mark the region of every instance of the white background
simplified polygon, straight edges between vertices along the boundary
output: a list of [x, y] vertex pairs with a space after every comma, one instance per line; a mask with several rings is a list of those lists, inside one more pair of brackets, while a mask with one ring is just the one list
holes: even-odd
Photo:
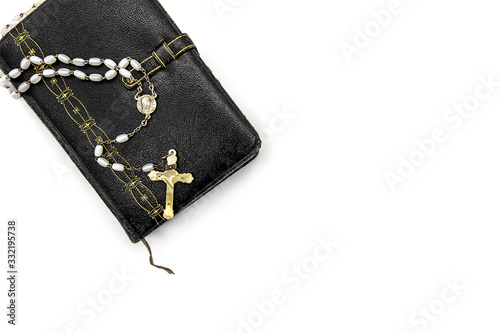
[[[499, 254], [500, 142], [500, 86], [493, 87], [488, 97], [479, 77], [500, 82], [500, 9], [495, 1], [401, 0], [398, 13], [379, 31], [373, 30], [369, 45], [361, 45], [348, 63], [340, 45], [354, 44], [358, 29], [378, 29], [370, 12], [388, 9], [390, 0], [310, 1], [221, 0], [232, 9], [220, 14], [211, 0], [178, 1], [162, 0], [164, 6], [182, 30], [190, 34], [204, 59], [265, 140], [260, 156], [214, 192], [148, 237], [158, 263], [174, 268], [176, 277], [149, 266], [146, 249], [140, 244], [131, 244], [116, 220], [50, 134], [23, 101], [13, 101], [5, 90], [0, 91], [1, 186], [2, 250], [5, 246], [5, 223], [10, 217], [19, 220], [19, 291], [18, 327], [6, 325], [6, 281], [0, 282], [1, 327], [9, 332], [325, 332], [493, 332], [499, 330], [500, 292]], [[386, 179], [386, 172], [397, 174], [401, 159], [423, 157], [415, 141], [426, 142], [438, 128], [447, 139], [429, 146], [425, 159], [392, 190]], [[455, 104], [474, 103], [477, 86], [484, 97], [467, 119], [450, 121], [443, 118]], [[29, 0], [2, 2], [0, 22], [10, 22], [10, 18], [31, 5]], [[319, 239], [330, 239], [341, 245], [332, 252], [316, 251]], [[96, 311], [86, 304], [92, 297], [106, 303]], [[124, 270], [130, 278], [124, 286], [113, 277]], [[271, 294], [282, 293], [278, 303], [271, 304]], [[466, 290], [450, 290], [448, 285], [457, 283]], [[297, 275], [294, 266], [310, 273]]]

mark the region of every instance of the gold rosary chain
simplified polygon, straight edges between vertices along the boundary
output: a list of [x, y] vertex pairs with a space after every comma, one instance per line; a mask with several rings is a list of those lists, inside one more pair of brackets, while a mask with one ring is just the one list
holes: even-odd
[[[149, 86], [149, 90], [150, 90], [152, 96], [155, 98], [157, 97], [157, 95], [155, 91], [155, 88], [150, 78], [145, 69], [141, 67], [141, 72], [143, 73], [146, 80]], [[135, 81], [135, 78], [134, 79]]]
[[[145, 117], [142, 121], [140, 125], [131, 132], [126, 135], [130, 138], [132, 137], [139, 132], [142, 128], [147, 126], [148, 122], [151, 118], [151, 115], [147, 114]], [[109, 144], [118, 143], [116, 139], [110, 139], [112, 140], [106, 140], [102, 142], [105, 144]]]

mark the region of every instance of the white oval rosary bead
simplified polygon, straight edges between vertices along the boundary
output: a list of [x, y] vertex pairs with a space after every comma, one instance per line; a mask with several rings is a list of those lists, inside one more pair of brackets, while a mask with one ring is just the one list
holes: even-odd
[[12, 85], [10, 85], [7, 87], [6, 87], [10, 93], [12, 93], [18, 90], [16, 88], [15, 86], [11, 84]]
[[56, 71], [53, 69], [45, 69], [43, 72], [43, 76], [49, 78], [56, 76]]
[[109, 59], [105, 59], [104, 63], [106, 67], [108, 67], [110, 69], [114, 70], [117, 65], [116, 64], [113, 60]]
[[143, 172], [149, 172], [153, 170], [154, 168], [154, 167], [153, 163], [151, 163], [144, 165], [142, 168]]
[[89, 59], [89, 64], [92, 66], [100, 66], [102, 64], [102, 60], [99, 58], [93, 58]]
[[117, 76], [117, 72], [114, 70], [108, 70], [110, 71], [106, 72], [105, 76], [107, 80], [111, 80], [115, 78]]
[[95, 157], [101, 157], [103, 153], [104, 149], [105, 148], [101, 145], [97, 145], [95, 148], [95, 149], [94, 153]]
[[43, 61], [40, 57], [36, 56], [31, 56], [30, 58], [30, 62], [34, 64], [35, 65], [40, 65], [44, 62]]
[[79, 70], [75, 70], [74, 72], [74, 76], [81, 80], [85, 80], [87, 77], [87, 76], [84, 72]]
[[137, 60], [134, 59], [130, 61], [131, 66], [136, 70], [141, 70], [142, 66], [141, 65]]
[[28, 58], [24, 58], [21, 60], [20, 67], [24, 70], [28, 69], [31, 64], [30, 60], [26, 59]]
[[16, 21], [17, 22], [21, 21], [21, 20], [24, 16], [24, 14], [20, 14], [18, 15], [13, 18], [12, 17], [12, 21]]
[[9, 30], [10, 26], [6, 25], [8, 26], [4, 26], [1, 31], [1, 35], [3, 36], [6, 35], [7, 31]]
[[57, 59], [54, 55], [50, 55], [46, 57], [45, 57], [43, 61], [44, 63], [48, 65], [52, 65], [52, 64], [56, 63]]
[[123, 172], [125, 168], [123, 164], [118, 163], [114, 163], [112, 166], [112, 168], [113, 170]]
[[58, 73], [60, 76], [67, 77], [71, 75], [71, 70], [66, 68], [62, 68], [58, 70]]
[[19, 77], [21, 74], [21, 73], [20, 69], [13, 69], [13, 70], [8, 73], [10, 74], [8, 74], [10, 78], [14, 78], [14, 79]]
[[119, 62], [118, 67], [126, 69], [129, 65], [130, 61], [126, 58], [123, 59]]
[[21, 14], [17, 15], [12, 18], [12, 22], [20, 22], [21, 20], [24, 16], [24, 14]]
[[107, 159], [100, 157], [99, 157], [97, 161], [99, 165], [101, 165], [103, 167], [108, 167], [110, 163], [109, 162]]
[[37, 84], [41, 81], [42, 77], [40, 74], [36, 74], [34, 75], [30, 78], [30, 82], [33, 84]]
[[74, 58], [73, 60], [73, 64], [80, 67], [84, 67], [85, 65], [85, 60], [81, 58]]
[[99, 74], [91, 74], [89, 77], [90, 80], [94, 82], [99, 82], [103, 80], [103, 77]]
[[16, 26], [19, 22], [20, 21], [13, 21], [9, 23], [9, 26], [12, 27]]
[[26, 82], [23, 82], [23, 83], [19, 85], [18, 90], [20, 93], [24, 93], [30, 88], [30, 84]]
[[131, 78], [131, 73], [127, 70], [123, 68], [120, 68], [119, 72], [124, 78], [129, 79]]
[[21, 97], [21, 93], [16, 91], [17, 92], [12, 93], [11, 96], [16, 100], [20, 99]]
[[7, 76], [2, 76], [0, 79], [0, 86], [5, 86], [6, 88], [9, 83], [10, 85], [10, 81], [7, 78]]
[[126, 134], [123, 134], [119, 135], [116, 139], [117, 142], [119, 143], [123, 143], [128, 141], [129, 139], [128, 135]]
[[59, 61], [63, 62], [61, 63], [69, 64], [71, 59], [67, 56], [63, 54], [59, 54], [57, 57]]

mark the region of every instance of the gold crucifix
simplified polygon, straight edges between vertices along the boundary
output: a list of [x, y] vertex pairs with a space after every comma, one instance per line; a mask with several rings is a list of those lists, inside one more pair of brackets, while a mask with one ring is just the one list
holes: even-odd
[[164, 181], [167, 185], [166, 198], [166, 202], [163, 216], [167, 220], [171, 220], [174, 216], [173, 206], [174, 190], [174, 185], [178, 182], [187, 183], [191, 183], [194, 179], [191, 173], [187, 173], [181, 174], [177, 172], [177, 160], [176, 151], [173, 149], [169, 151], [169, 154], [166, 158], [167, 161], [164, 172], [161, 172], [153, 170], [148, 174], [149, 178], [153, 181]]

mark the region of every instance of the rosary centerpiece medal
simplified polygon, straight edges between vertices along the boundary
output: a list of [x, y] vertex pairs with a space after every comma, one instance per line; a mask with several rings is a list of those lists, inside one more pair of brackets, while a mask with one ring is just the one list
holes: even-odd
[[157, 103], [154, 95], [144, 95], [137, 98], [137, 107], [140, 113], [144, 114], [145, 115], [149, 115], [153, 113], [156, 109], [157, 107]]

